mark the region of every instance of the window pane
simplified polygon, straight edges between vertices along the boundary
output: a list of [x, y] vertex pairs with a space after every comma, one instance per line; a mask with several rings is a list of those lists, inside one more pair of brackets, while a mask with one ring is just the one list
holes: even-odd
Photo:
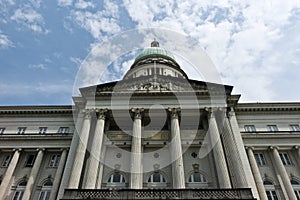
[[113, 176], [113, 182], [116, 183], [116, 182], [120, 182], [121, 178], [121, 175], [117, 173], [116, 172]]
[[153, 176], [153, 182], [161, 182], [160, 179], [161, 181], [161, 177], [159, 176], [162, 176], [158, 173], [154, 173]]
[[292, 131], [300, 131], [300, 129], [299, 125], [290, 125]]
[[199, 173], [195, 173], [193, 174], [194, 178], [194, 182], [201, 182], [201, 178]]

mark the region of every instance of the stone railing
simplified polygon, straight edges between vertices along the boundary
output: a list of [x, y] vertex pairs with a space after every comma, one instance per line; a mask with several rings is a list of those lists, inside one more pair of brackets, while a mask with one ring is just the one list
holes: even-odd
[[251, 189], [142, 189], [138, 190], [130, 189], [97, 189], [93, 190], [87, 189], [66, 189], [62, 200], [88, 199], [100, 200], [101, 199], [123, 199], [121, 200], [130, 199], [138, 199], [136, 200], [145, 199], [230, 199], [254, 199], [252, 194]]

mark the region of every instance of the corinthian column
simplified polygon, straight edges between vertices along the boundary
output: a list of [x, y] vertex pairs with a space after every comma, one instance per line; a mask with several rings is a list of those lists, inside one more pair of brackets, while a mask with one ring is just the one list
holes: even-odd
[[241, 158], [238, 152], [242, 150], [243, 149], [238, 149], [236, 140], [235, 139], [234, 135], [229, 122], [228, 118], [225, 115], [224, 122], [224, 123], [220, 124], [222, 127], [222, 124], [225, 126], [220, 128], [224, 131], [222, 135], [224, 140], [224, 146], [225, 150], [228, 160], [228, 165], [230, 166], [229, 170], [233, 173], [230, 174], [234, 177], [233, 186], [233, 187], [238, 188], [248, 188], [248, 186], [245, 175], [244, 169], [242, 163]]
[[142, 151], [141, 130], [141, 110], [139, 109], [132, 109], [133, 114], [134, 112], [133, 131], [132, 137], [131, 152], [131, 158], [130, 169], [131, 174], [130, 183], [130, 188], [133, 189], [142, 189], [143, 185], [142, 172], [142, 164], [141, 159], [142, 159], [141, 155]]
[[278, 147], [270, 147], [271, 150], [273, 155], [273, 159], [275, 164], [275, 168], [277, 172], [281, 178], [284, 185], [280, 184], [282, 188], [283, 191], [286, 191], [287, 195], [289, 200], [297, 200], [297, 199], [295, 195], [294, 191], [287, 173], [283, 164], [280, 158], [279, 152], [278, 151]]
[[73, 189], [77, 189], [79, 185], [81, 174], [84, 162], [84, 159], [86, 151], [88, 140], [91, 122], [91, 117], [90, 112], [86, 112], [84, 118], [82, 126], [81, 131], [79, 134], [80, 140], [79, 140], [74, 161], [71, 172], [69, 183], [69, 188]]
[[49, 199], [51, 200], [55, 200], [59, 187], [61, 180], [65, 164], [67, 156], [67, 149], [63, 149], [59, 163], [59, 165], [58, 165], [54, 180], [53, 185]]
[[21, 149], [15, 150], [14, 148], [14, 154], [11, 160], [7, 169], [4, 177], [1, 184], [0, 189], [0, 197], [7, 199], [4, 197], [8, 194], [6, 192], [8, 187], [10, 186], [11, 179], [18, 162], [20, 155]]
[[170, 113], [171, 123], [171, 136], [172, 140], [171, 141], [171, 156], [172, 164], [173, 184], [173, 188], [178, 189], [185, 188], [185, 183], [184, 168], [182, 154], [182, 149], [180, 131], [178, 116], [179, 109], [173, 108], [169, 109]]
[[221, 188], [231, 188], [230, 178], [228, 173], [228, 169], [226, 163], [225, 157], [219, 132], [214, 114], [212, 110], [209, 110], [208, 117], [208, 121], [209, 125], [208, 132], [211, 141], [211, 145], [213, 152], [215, 163], [218, 179], [220, 189]]
[[40, 168], [41, 166], [42, 161], [44, 153], [44, 149], [39, 149], [38, 153], [33, 166], [28, 180], [27, 183], [22, 200], [29, 200], [31, 196], [32, 193], [33, 195], [33, 187], [36, 181], [37, 176]]
[[98, 117], [97, 121], [93, 140], [92, 144], [90, 157], [90, 161], [87, 172], [87, 177], [85, 189], [95, 189], [96, 187], [97, 175], [99, 164], [99, 162], [101, 166], [100, 160], [100, 156], [103, 142], [103, 138], [105, 121], [105, 116], [106, 110], [99, 110], [98, 112], [97, 110]]
[[256, 185], [260, 199], [261, 200], [268, 200], [263, 183], [263, 181], [258, 167], [253, 152], [252, 147], [247, 147], [247, 151], [250, 165], [252, 170], [252, 173], [254, 177]]

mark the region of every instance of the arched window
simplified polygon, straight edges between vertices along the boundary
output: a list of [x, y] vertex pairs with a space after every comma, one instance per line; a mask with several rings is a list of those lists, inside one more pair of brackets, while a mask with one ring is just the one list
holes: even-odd
[[265, 180], [263, 183], [265, 188], [268, 199], [269, 200], [278, 200], [278, 199], [275, 189], [274, 184], [269, 180]]
[[198, 172], [193, 172], [195, 173], [191, 174], [188, 180], [189, 183], [207, 183], [207, 181], [205, 177], [206, 176], [202, 176], [204, 175]]
[[49, 200], [51, 191], [53, 184], [51, 180], [48, 180], [43, 184], [42, 189], [39, 196], [39, 200]]
[[110, 188], [125, 188], [125, 176], [121, 173], [119, 172], [115, 172], [111, 174], [108, 179], [107, 183], [107, 187]]
[[12, 200], [22, 200], [23, 195], [25, 190], [26, 184], [27, 186], [27, 181], [24, 180], [20, 182], [17, 187], [14, 195]]
[[152, 173], [148, 179], [148, 183], [165, 183], [166, 181], [166, 180], [163, 175], [158, 172], [154, 172], [153, 175]]
[[118, 172], [114, 172], [116, 173], [111, 174], [108, 180], [108, 183], [125, 183], [125, 179], [123, 175]]
[[296, 196], [297, 198], [297, 200], [300, 200], [300, 185], [299, 181], [292, 179], [291, 182], [293, 188]]

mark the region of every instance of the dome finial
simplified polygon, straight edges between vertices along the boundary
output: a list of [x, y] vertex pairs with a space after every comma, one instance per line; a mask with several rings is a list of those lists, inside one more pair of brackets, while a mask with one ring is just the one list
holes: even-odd
[[154, 37], [154, 41], [151, 42], [151, 47], [159, 47], [159, 41], [158, 43]]

